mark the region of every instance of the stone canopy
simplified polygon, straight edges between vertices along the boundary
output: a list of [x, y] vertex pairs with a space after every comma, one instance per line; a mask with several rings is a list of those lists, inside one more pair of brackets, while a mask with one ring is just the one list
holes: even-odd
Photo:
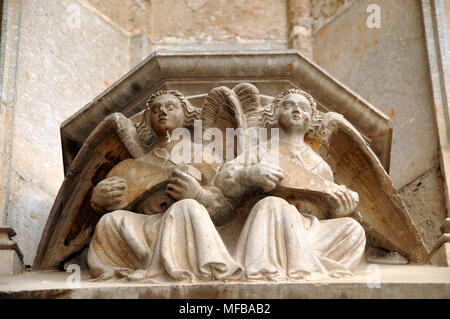
[[312, 62], [296, 50], [279, 50], [275, 51], [244, 51], [232, 52], [208, 51], [172, 52], [158, 51], [154, 53], [87, 105], [61, 125], [61, 132], [65, 174], [83, 142], [103, 119], [114, 112], [121, 112], [127, 117], [131, 117], [145, 108], [145, 100], [153, 93], [159, 90], [178, 89], [195, 104], [195, 97], [208, 91], [215, 87], [223, 85], [231, 87], [241, 82], [248, 82], [258, 86], [261, 94], [273, 96], [285, 89], [295, 87], [306, 91], [313, 95], [322, 111], [332, 111], [342, 114], [366, 139], [372, 149], [378, 157], [385, 169], [389, 172], [392, 131], [391, 121], [387, 116], [330, 75], [318, 65]]

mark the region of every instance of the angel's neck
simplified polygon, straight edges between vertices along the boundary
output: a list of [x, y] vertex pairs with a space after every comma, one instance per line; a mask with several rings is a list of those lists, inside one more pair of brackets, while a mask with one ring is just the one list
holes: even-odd
[[307, 145], [304, 139], [306, 133], [302, 132], [288, 132], [282, 129], [280, 129], [279, 134], [279, 138], [280, 144], [286, 144], [294, 146], [301, 147], [305, 145]]
[[170, 152], [175, 144], [179, 141], [170, 139], [170, 136], [162, 135], [164, 136], [157, 136], [157, 141], [154, 147], [158, 148], [162, 148], [165, 149]]

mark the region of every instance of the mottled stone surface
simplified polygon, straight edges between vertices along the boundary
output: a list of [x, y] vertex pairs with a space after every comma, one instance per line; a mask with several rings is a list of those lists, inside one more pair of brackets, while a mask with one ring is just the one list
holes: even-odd
[[390, 175], [396, 188], [401, 189], [401, 195], [427, 245], [431, 249], [442, 232], [440, 228], [446, 215], [444, 188], [441, 174], [435, 169], [439, 166], [438, 139], [435, 118], [435, 111], [431, 85], [421, 6], [419, 1], [406, 0], [407, 4], [390, 1], [377, 1], [381, 9], [381, 29], [368, 29], [366, 22], [368, 15], [366, 10], [371, 1], [359, 1], [315, 34], [315, 61], [391, 117], [393, 125], [393, 134]]
[[24, 266], [20, 258], [16, 252], [17, 251], [11, 250], [0, 250], [0, 260], [2, 261], [0, 264], [0, 276], [7, 276], [16, 275], [22, 273], [24, 269], [23, 270]]
[[436, 242], [442, 234], [441, 226], [446, 217], [446, 209], [442, 204], [445, 200], [443, 192], [444, 185], [442, 176], [439, 168], [433, 168], [406, 186], [399, 190], [400, 195], [416, 225], [427, 247], [431, 250]]
[[312, 24], [313, 28], [313, 32], [315, 32], [332, 20], [346, 9], [356, 2], [356, 0], [311, 0], [311, 15], [313, 22]]
[[431, 258], [430, 260], [431, 264], [443, 267], [450, 267], [450, 243], [444, 243], [444, 244], [440, 246]]
[[150, 35], [152, 27], [152, 6], [150, 0], [110, 0], [106, 1], [98, 0], [77, 0], [82, 4], [99, 15], [124, 33], [130, 36], [134, 36], [139, 34], [146, 33]]
[[368, 6], [372, 1], [365, 0], [357, 2], [314, 35], [315, 50], [314, 54], [316, 62], [352, 89], [366, 98], [384, 113], [391, 116], [393, 123], [393, 140], [390, 175], [397, 190], [406, 185], [439, 163], [438, 146], [427, 54], [420, 1], [415, 0], [395, 1], [385, 0], [377, 1], [381, 9], [381, 29], [368, 29], [366, 22], [369, 15], [366, 11]]
[[265, 45], [272, 49], [274, 44], [287, 46], [287, 30], [288, 26], [286, 0], [275, 0], [268, 2], [249, 0], [235, 0], [229, 1], [219, 0], [155, 0], [150, 2], [145, 0], [135, 1], [118, 1], [82, 0], [83, 3], [93, 8], [100, 14], [127, 33], [134, 35], [142, 33], [147, 34], [156, 48], [180, 47], [186, 45], [195, 47], [199, 45], [208, 48], [212, 44], [227, 45], [232, 49], [238, 49], [245, 45], [256, 46], [260, 48]]
[[[16, 239], [25, 257], [25, 264], [31, 264], [53, 200], [63, 179], [59, 130], [60, 123], [106, 88], [128, 70], [127, 55], [128, 41], [122, 34], [73, 0], [57, 1], [24, 1], [20, 33], [16, 86], [17, 101], [14, 107], [14, 118], [12, 134], [11, 176], [7, 212], [7, 223], [15, 229], [18, 234]], [[77, 12], [79, 12], [79, 27], [76, 23]]]
[[[450, 3], [446, 2], [445, 3], [445, 11], [447, 27], [449, 38], [450, 36]], [[449, 53], [450, 55], [450, 52]]]
[[312, 32], [311, 5], [310, 0], [287, 0], [288, 8], [288, 18], [290, 26], [289, 35], [289, 41], [290, 47], [298, 49], [308, 57], [312, 58], [313, 53]]

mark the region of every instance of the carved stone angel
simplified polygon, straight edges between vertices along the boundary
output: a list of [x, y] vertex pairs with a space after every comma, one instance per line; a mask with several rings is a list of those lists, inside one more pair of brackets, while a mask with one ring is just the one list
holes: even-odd
[[[145, 111], [129, 118], [118, 112], [108, 116], [91, 132], [72, 162], [52, 209], [37, 252], [33, 269], [49, 269], [59, 267], [88, 248], [88, 264], [93, 277], [100, 279], [117, 278], [163, 280], [221, 280], [241, 278], [282, 280], [302, 278], [312, 273], [324, 273], [337, 276], [350, 274], [362, 257], [366, 240], [372, 245], [399, 252], [414, 262], [427, 262], [428, 253], [406, 209], [385, 170], [363, 136], [339, 114], [319, 112], [312, 97], [303, 91], [289, 89], [275, 98], [262, 95], [254, 85], [242, 83], [231, 89], [224, 87], [214, 88], [207, 94], [186, 98], [179, 91], [162, 91], [151, 95]], [[201, 119], [204, 135], [211, 128], [219, 128], [223, 133], [228, 128], [279, 128], [279, 152], [272, 153], [264, 143], [256, 146], [266, 149], [256, 163], [244, 164], [236, 158], [220, 166], [190, 163], [176, 164], [170, 156], [174, 143], [169, 136], [178, 126], [191, 129], [194, 119]]]
[[[138, 174], [127, 181], [123, 178], [114, 175], [114, 171], [94, 188], [91, 202], [93, 207], [100, 211], [106, 209], [111, 212], [104, 215], [97, 224], [88, 252], [88, 263], [91, 274], [100, 280], [124, 277], [133, 280], [152, 278], [175, 280], [214, 279], [225, 279], [241, 273], [240, 266], [230, 257], [217, 232], [214, 223], [219, 224], [224, 216], [230, 213], [232, 207], [218, 189], [210, 185], [213, 181], [203, 181], [203, 185], [188, 171], [184, 172], [171, 160], [170, 155], [175, 142], [169, 139], [174, 129], [181, 127], [192, 128], [194, 120], [199, 118], [200, 113], [179, 91], [159, 91], [150, 98], [144, 116], [144, 122], [137, 128], [141, 131], [146, 130], [154, 133], [156, 141], [151, 150], [136, 159], [121, 170], [139, 170], [145, 174], [153, 172], [150, 178], [154, 181], [160, 168], [168, 172], [168, 183], [164, 188], [152, 190], [141, 200], [134, 212], [123, 210], [125, 196], [142, 176]], [[117, 173], [130, 173], [115, 169]], [[141, 193], [146, 188], [138, 187]], [[138, 168], [144, 164], [144, 169]]]
[[[248, 279], [286, 280], [303, 278], [313, 273], [331, 274], [333, 276], [350, 275], [362, 258], [366, 241], [364, 229], [356, 220], [344, 216], [353, 213], [358, 203], [358, 196], [343, 185], [334, 184], [333, 172], [329, 166], [305, 141], [305, 135], [320, 128], [321, 124], [318, 120], [320, 116], [313, 99], [307, 92], [291, 89], [283, 92], [274, 99], [269, 110], [262, 114], [265, 126], [279, 126], [279, 136], [273, 138], [278, 138], [279, 152], [260, 152], [256, 163], [247, 163], [239, 158], [222, 166], [215, 180], [216, 184], [226, 196], [239, 203], [244, 198], [257, 196], [262, 199], [247, 209], [251, 210], [242, 229], [235, 251], [235, 258], [242, 266]], [[303, 186], [290, 192], [283, 185], [282, 181], [288, 179], [306, 179], [296, 184]], [[322, 194], [315, 198], [309, 192], [316, 188], [314, 183], [320, 183], [322, 179], [330, 181], [321, 190]], [[321, 202], [328, 200], [325, 196], [333, 198], [335, 204], [330, 207], [322, 207]], [[333, 219], [319, 219], [311, 213], [311, 209], [317, 216], [323, 216], [328, 210]], [[305, 170], [311, 174], [304, 175]]]

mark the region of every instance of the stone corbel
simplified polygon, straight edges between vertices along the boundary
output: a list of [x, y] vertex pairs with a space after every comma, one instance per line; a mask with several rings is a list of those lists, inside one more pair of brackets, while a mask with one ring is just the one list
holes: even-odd
[[450, 49], [449, 37], [445, 21], [445, 7], [448, 1], [440, 0], [421, 0], [425, 30], [430, 71], [434, 101], [435, 118], [439, 139], [441, 171], [444, 179], [444, 187], [447, 211], [447, 218], [440, 229], [444, 232], [434, 246], [430, 254], [431, 258], [430, 263], [441, 266], [450, 267], [450, 137], [448, 132], [450, 132], [450, 107], [449, 103], [450, 99], [450, 57], [448, 53]]
[[12, 228], [6, 227], [0, 227], [0, 276], [6, 276], [19, 274], [23, 272], [24, 268], [23, 259], [23, 255], [18, 246], [16, 242], [12, 238], [17, 234]]
[[430, 260], [432, 264], [446, 267], [450, 267], [450, 218], [447, 218], [443, 224], [441, 228], [443, 232], [443, 234], [436, 243], [430, 254], [431, 258]]

